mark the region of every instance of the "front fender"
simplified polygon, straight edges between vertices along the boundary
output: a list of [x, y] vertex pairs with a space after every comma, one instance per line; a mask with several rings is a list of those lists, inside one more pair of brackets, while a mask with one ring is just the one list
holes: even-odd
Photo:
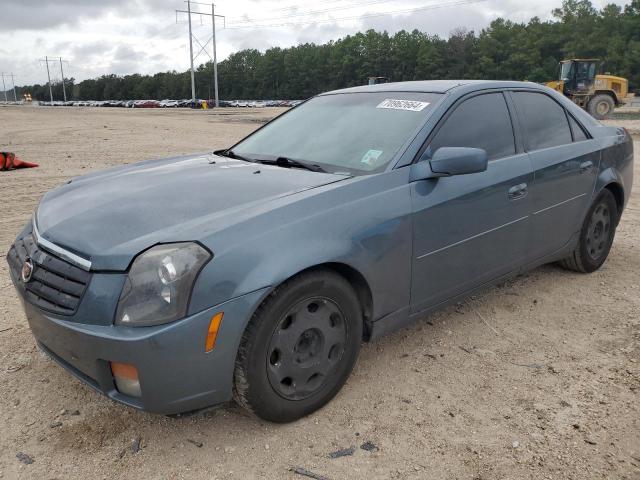
[[408, 169], [401, 169], [374, 176], [361, 178], [305, 194], [246, 223], [237, 226], [206, 242], [214, 253], [214, 258], [202, 271], [192, 294], [190, 312], [194, 313], [232, 298], [267, 287], [275, 287], [301, 271], [327, 263], [344, 264], [359, 272], [367, 282], [373, 298], [372, 318], [378, 318], [409, 304], [412, 233], [410, 193], [408, 187]]

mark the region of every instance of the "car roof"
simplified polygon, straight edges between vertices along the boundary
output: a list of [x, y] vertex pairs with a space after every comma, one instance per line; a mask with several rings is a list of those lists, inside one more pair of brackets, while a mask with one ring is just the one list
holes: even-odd
[[540, 85], [529, 82], [501, 81], [488, 80], [432, 80], [428, 81], [412, 81], [360, 86], [337, 90], [321, 94], [324, 95], [350, 93], [381, 92], [409, 92], [432, 93], [446, 93], [462, 87], [467, 91], [495, 88], [516, 88], [520, 87], [533, 88], [540, 88]]

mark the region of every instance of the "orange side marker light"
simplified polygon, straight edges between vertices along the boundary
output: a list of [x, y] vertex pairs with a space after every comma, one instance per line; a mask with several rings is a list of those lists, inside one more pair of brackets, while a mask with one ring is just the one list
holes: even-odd
[[216, 340], [222, 321], [224, 314], [223, 312], [219, 312], [213, 316], [210, 322], [206, 338], [205, 345], [205, 351], [208, 353], [212, 351], [215, 346]]

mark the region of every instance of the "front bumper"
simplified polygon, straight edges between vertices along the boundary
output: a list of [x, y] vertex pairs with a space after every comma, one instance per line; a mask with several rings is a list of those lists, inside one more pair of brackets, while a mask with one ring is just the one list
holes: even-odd
[[[174, 323], [155, 327], [134, 328], [109, 325], [94, 325], [69, 321], [47, 314], [35, 306], [22, 300], [29, 324], [39, 346], [56, 361], [85, 383], [114, 400], [145, 411], [163, 414], [174, 414], [196, 410], [231, 400], [235, 358], [242, 334], [254, 311], [268, 292], [267, 288], [234, 299]], [[142, 394], [141, 398], [128, 397], [117, 391], [111, 371], [109, 361], [134, 365], [138, 371]], [[220, 312], [225, 312], [213, 351], [205, 353], [205, 339], [212, 316]]]

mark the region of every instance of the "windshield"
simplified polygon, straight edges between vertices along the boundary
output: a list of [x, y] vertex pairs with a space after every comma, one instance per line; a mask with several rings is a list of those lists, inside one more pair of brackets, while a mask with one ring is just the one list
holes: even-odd
[[405, 92], [380, 92], [325, 95], [314, 98], [270, 123], [232, 148], [233, 154], [252, 160], [285, 158], [319, 166], [328, 172], [341, 172], [359, 175], [382, 171], [424, 122], [441, 96], [440, 94]]
[[569, 62], [565, 63], [562, 63], [560, 80], [564, 81], [568, 81], [572, 79], [573, 67], [573, 62]]

